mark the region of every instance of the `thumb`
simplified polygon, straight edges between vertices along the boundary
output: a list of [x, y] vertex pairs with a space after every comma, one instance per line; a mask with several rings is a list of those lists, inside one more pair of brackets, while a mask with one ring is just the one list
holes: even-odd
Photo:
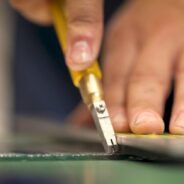
[[90, 66], [96, 58], [97, 58], [101, 42], [103, 29], [103, 0], [79, 0], [75, 1], [71, 0], [67, 0], [65, 6], [66, 4], [65, 9], [68, 26], [67, 40], [66, 59], [67, 64], [71, 69], [76, 70], [82, 70]]

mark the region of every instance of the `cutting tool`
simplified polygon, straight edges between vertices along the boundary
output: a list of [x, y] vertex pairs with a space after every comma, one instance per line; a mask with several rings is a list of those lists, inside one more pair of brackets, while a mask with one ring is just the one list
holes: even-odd
[[[106, 152], [111, 154], [117, 152], [118, 150], [118, 146], [115, 133], [113, 129], [112, 125], [106, 105], [103, 96], [103, 92], [101, 83], [101, 79], [102, 75], [97, 60], [94, 64], [85, 70], [81, 71], [74, 71], [70, 69], [69, 69], [72, 80], [75, 86], [79, 88], [82, 98], [84, 102], [88, 107], [91, 113], [96, 125], [98, 131], [102, 139], [102, 142]], [[67, 28], [67, 22], [63, 8], [65, 5], [65, 1], [59, 0], [54, 0], [51, 5], [51, 11], [52, 13], [54, 26], [63, 52], [66, 50], [67, 44], [66, 46]]]

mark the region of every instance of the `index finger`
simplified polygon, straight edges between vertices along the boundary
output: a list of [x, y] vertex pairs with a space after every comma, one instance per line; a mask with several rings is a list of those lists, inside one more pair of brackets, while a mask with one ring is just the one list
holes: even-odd
[[67, 47], [65, 55], [66, 55], [67, 64], [71, 69], [78, 70], [82, 70], [90, 66], [93, 62], [98, 56], [99, 49], [101, 44], [103, 29], [103, 0], [80, 0], [76, 1], [72, 0], [67, 0], [65, 5], [65, 9], [67, 21], [68, 30], [67, 37]]

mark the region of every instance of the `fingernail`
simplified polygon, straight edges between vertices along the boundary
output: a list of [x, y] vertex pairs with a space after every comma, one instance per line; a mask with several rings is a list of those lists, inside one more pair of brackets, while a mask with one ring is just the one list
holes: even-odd
[[136, 117], [134, 123], [133, 121], [134, 125], [139, 125], [140, 124], [153, 122], [154, 123], [159, 121], [157, 116], [150, 112], [145, 112], [138, 114]]
[[69, 54], [72, 61], [77, 64], [81, 64], [90, 62], [92, 59], [92, 52], [88, 42], [86, 41], [79, 41], [75, 43], [74, 44], [71, 50], [70, 54]]
[[181, 112], [176, 119], [174, 124], [176, 124], [174, 125], [182, 128], [184, 128], [184, 112]]

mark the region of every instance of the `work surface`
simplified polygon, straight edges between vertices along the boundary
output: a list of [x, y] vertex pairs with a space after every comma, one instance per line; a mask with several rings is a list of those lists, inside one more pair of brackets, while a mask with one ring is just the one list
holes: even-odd
[[[184, 162], [174, 162], [170, 160], [164, 161], [146, 161], [141, 157], [137, 157], [126, 155], [121, 155], [113, 156], [104, 154], [100, 144], [96, 144], [99, 140], [93, 136], [93, 133], [86, 132], [88, 136], [85, 138], [85, 133], [84, 131], [81, 138], [81, 131], [68, 132], [68, 128], [60, 130], [56, 127], [52, 126], [48, 128], [49, 125], [45, 122], [45, 126], [43, 128], [42, 124], [37, 123], [36, 130], [33, 123], [28, 122], [25, 126], [19, 124], [18, 127], [19, 134], [6, 140], [6, 145], [1, 145], [0, 164], [0, 183], [44, 183], [49, 184], [53, 183], [55, 184], [59, 183], [68, 184], [78, 183], [83, 184], [91, 184], [100, 183], [108, 184], [112, 183], [116, 184], [120, 183], [125, 184], [150, 184], [154, 183], [161, 184], [169, 184], [174, 182], [183, 184], [184, 178]], [[82, 153], [78, 151], [82, 149]], [[54, 138], [52, 132], [54, 132]]]

